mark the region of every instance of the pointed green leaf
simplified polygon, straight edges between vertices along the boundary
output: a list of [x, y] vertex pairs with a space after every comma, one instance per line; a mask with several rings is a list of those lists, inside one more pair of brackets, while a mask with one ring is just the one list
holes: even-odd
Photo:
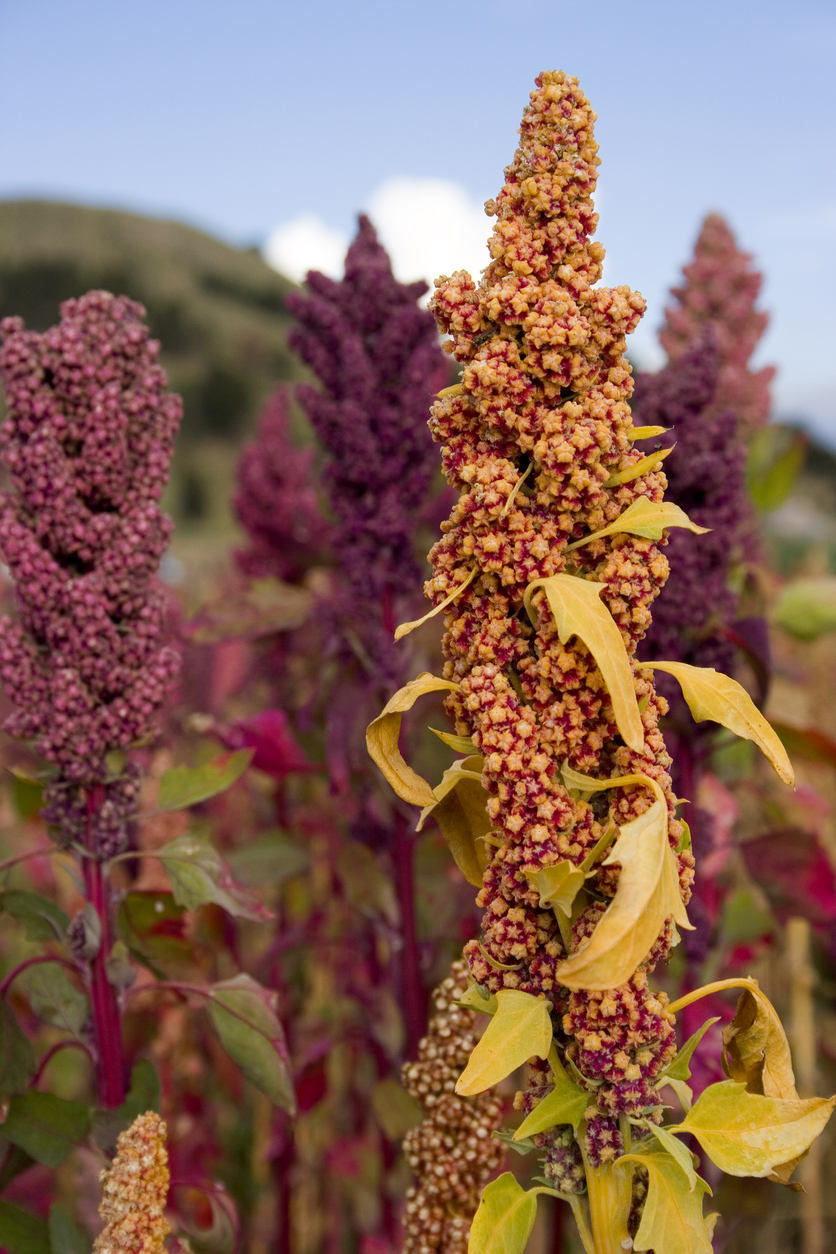
[[379, 1081], [372, 1092], [371, 1105], [374, 1114], [386, 1137], [391, 1141], [402, 1141], [407, 1132], [421, 1123], [424, 1117], [423, 1108], [398, 1081], [390, 1077]]
[[691, 1132], [715, 1164], [730, 1175], [764, 1177], [769, 1176], [777, 1169], [802, 1155], [823, 1130], [836, 1103], [836, 1098], [790, 1099], [771, 1098], [748, 1092], [744, 1084], [729, 1080], [710, 1085], [701, 1095], [683, 1122], [673, 1130], [680, 1133]]
[[535, 1194], [525, 1192], [509, 1171], [485, 1187], [471, 1229], [468, 1254], [523, 1254], [536, 1218], [537, 1203]]
[[456, 1085], [456, 1092], [463, 1096], [473, 1096], [491, 1087], [509, 1075], [532, 1056], [546, 1058], [552, 1045], [553, 1033], [550, 1015], [550, 1002], [520, 991], [504, 989], [496, 994], [498, 1007]]
[[428, 693], [442, 690], [453, 691], [459, 689], [456, 683], [435, 677], [425, 672], [394, 694], [381, 713], [367, 728], [366, 739], [368, 752], [398, 796], [410, 803], [422, 807], [434, 804], [435, 799], [431, 786], [404, 761], [398, 745], [402, 714], [411, 708], [419, 697]]
[[37, 1161], [51, 1167], [57, 1167], [66, 1159], [72, 1150], [84, 1140], [89, 1128], [89, 1116], [87, 1107], [81, 1103], [62, 1099], [52, 1094], [30, 1090], [25, 1095], [11, 1097], [6, 1120], [2, 1128], [2, 1135], [12, 1143], [21, 1147]]
[[303, 873], [310, 864], [310, 853], [308, 849], [296, 843], [280, 831], [266, 833], [254, 842], [229, 854], [228, 861], [236, 880], [246, 886], [267, 885], [279, 885]]
[[538, 622], [532, 603], [533, 593], [542, 587], [553, 615], [561, 643], [566, 644], [572, 636], [577, 636], [591, 652], [600, 671], [608, 692], [618, 728], [628, 746], [638, 752], [644, 748], [644, 732], [637, 704], [632, 669], [620, 631], [599, 595], [608, 585], [570, 575], [560, 574], [546, 579], [533, 581], [526, 589], [524, 600], [525, 607], [536, 629]]
[[242, 775], [249, 765], [253, 755], [253, 749], [242, 749], [226, 753], [199, 767], [191, 768], [183, 765], [172, 768], [164, 773], [160, 782], [156, 810], [165, 812], [181, 810], [192, 806], [226, 790]]
[[277, 1014], [277, 995], [259, 984], [249, 976], [243, 974], [212, 986], [207, 1006], [211, 1025], [221, 1045], [238, 1065], [245, 1076], [277, 1105], [294, 1116], [296, 1105], [284, 1032]]
[[0, 1095], [23, 1093], [36, 1069], [35, 1055], [31, 1043], [20, 1027], [14, 1011], [7, 998], [2, 998], [0, 1002]]
[[704, 534], [710, 529], [701, 527], [693, 523], [681, 508], [672, 502], [653, 502], [644, 497], [639, 497], [612, 523], [600, 530], [567, 546], [566, 553], [592, 541], [597, 540], [612, 534], [626, 533], [654, 540], [661, 539], [665, 529], [675, 527], [688, 529], [697, 534]]
[[35, 893], [19, 890], [10, 890], [0, 895], [0, 910], [5, 911], [22, 923], [28, 939], [39, 942], [63, 941], [69, 924], [69, 917], [59, 906]]
[[34, 1215], [8, 1202], [0, 1201], [0, 1246], [11, 1254], [51, 1254], [49, 1234], [46, 1224]]
[[205, 904], [216, 903], [233, 916], [258, 921], [271, 918], [272, 914], [254, 898], [248, 890], [234, 881], [229, 868], [212, 845], [207, 834], [200, 832], [187, 832], [170, 841], [155, 851], [154, 856], [164, 863], [176, 902], [187, 909], [194, 910]]
[[66, 1030], [77, 1038], [89, 1016], [89, 1006], [87, 998], [70, 980], [64, 968], [59, 963], [49, 962], [31, 966], [23, 973], [22, 980], [34, 1012], [43, 1022]]
[[518, 1154], [522, 1156], [534, 1151], [537, 1147], [533, 1139], [529, 1138], [525, 1138], [517, 1140], [513, 1131], [509, 1129], [494, 1130], [491, 1134], [492, 1137], [502, 1141]]
[[590, 1094], [572, 1081], [560, 1064], [555, 1068], [553, 1062], [553, 1073], [554, 1087], [550, 1093], [540, 1101], [534, 1109], [523, 1121], [514, 1135], [515, 1140], [534, 1136], [558, 1125], [571, 1124], [576, 1131], [591, 1100]]
[[641, 1222], [633, 1244], [634, 1251], [654, 1251], [658, 1254], [714, 1254], [711, 1236], [716, 1216], [703, 1216], [703, 1195], [709, 1191], [707, 1185], [698, 1177], [692, 1190], [679, 1162], [661, 1149], [644, 1148], [643, 1152], [623, 1156], [618, 1162], [635, 1162], [648, 1171], [648, 1192], [643, 1209]]
[[638, 663], [643, 668], [662, 671], [671, 675], [677, 680], [694, 719], [698, 722], [708, 720], [718, 722], [739, 736], [755, 743], [769, 760], [781, 779], [790, 786], [794, 786], [794, 772], [786, 751], [777, 734], [757, 708], [749, 695], [738, 682], [712, 668], [701, 668], [674, 662]]
[[694, 1052], [705, 1034], [713, 1024], [719, 1021], [719, 1017], [715, 1017], [706, 1021], [688, 1040], [677, 1053], [672, 1061], [662, 1074], [667, 1079], [672, 1079], [684, 1082], [691, 1078], [691, 1073], [689, 1063]]
[[81, 1231], [66, 1210], [60, 1205], [55, 1204], [50, 1208], [48, 1225], [51, 1254], [90, 1254], [90, 1241]]

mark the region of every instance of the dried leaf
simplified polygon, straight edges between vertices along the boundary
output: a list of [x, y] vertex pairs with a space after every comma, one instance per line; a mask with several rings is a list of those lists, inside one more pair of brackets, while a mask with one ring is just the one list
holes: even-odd
[[676, 444], [668, 448], [652, 453], [626, 469], [611, 476], [602, 484], [603, 488], [609, 488], [629, 482], [654, 471], [663, 460], [673, 452]]
[[213, 760], [198, 767], [192, 768], [183, 765], [172, 768], [163, 774], [160, 783], [157, 801], [157, 810], [164, 812], [182, 810], [205, 800], [227, 789], [240, 777], [249, 765], [253, 756], [253, 749], [246, 748], [223, 754]]
[[680, 894], [677, 863], [668, 840], [668, 808], [664, 800], [658, 798], [646, 812], [622, 826], [618, 839], [602, 866], [620, 864], [621, 872], [615, 896], [587, 944], [558, 968], [557, 979], [572, 990], [607, 990], [623, 984], [647, 956], [660, 933], [666, 919], [671, 916], [682, 927], [691, 928]]
[[537, 1203], [535, 1192], [525, 1192], [510, 1172], [506, 1172], [485, 1187], [471, 1227], [468, 1254], [523, 1254], [536, 1218]]
[[743, 1083], [729, 1080], [708, 1086], [683, 1120], [673, 1131], [693, 1134], [714, 1163], [728, 1174], [738, 1176], [769, 1177], [778, 1169], [803, 1155], [825, 1127], [836, 1102], [836, 1097], [786, 1100], [749, 1093]]
[[554, 1088], [534, 1109], [524, 1120], [514, 1134], [514, 1142], [534, 1136], [556, 1126], [570, 1124], [576, 1131], [590, 1102], [590, 1094], [571, 1080], [557, 1059], [553, 1055], [552, 1062]]
[[470, 884], [480, 887], [488, 858], [484, 838], [492, 826], [486, 810], [487, 796], [481, 781], [483, 762], [481, 757], [475, 755], [454, 763], [444, 774], [441, 781], [433, 791], [436, 801], [423, 809], [416, 830], [420, 831], [428, 817], [432, 816], [438, 824], [459, 869]]
[[632, 1245], [635, 1251], [656, 1251], [660, 1254], [712, 1254], [713, 1246], [711, 1237], [716, 1215], [705, 1217], [703, 1213], [703, 1195], [710, 1190], [703, 1180], [697, 1177], [697, 1186], [692, 1190], [679, 1162], [661, 1148], [643, 1147], [642, 1152], [623, 1156], [618, 1162], [635, 1162], [648, 1171], [648, 1191], [639, 1228]]
[[660, 670], [676, 678], [695, 721], [711, 720], [719, 723], [743, 738], [753, 741], [769, 760], [782, 780], [794, 788], [794, 772], [786, 751], [774, 730], [757, 708], [748, 694], [736, 681], [712, 668], [699, 668], [682, 663], [668, 662], [654, 662], [638, 664], [651, 670]]
[[691, 1078], [690, 1060], [702, 1038], [712, 1025], [719, 1021], [719, 1016], [707, 1020], [688, 1040], [677, 1053], [672, 1061], [663, 1073], [664, 1079], [669, 1080], [686, 1081]]
[[608, 691], [618, 729], [629, 747], [640, 753], [644, 746], [644, 732], [636, 700], [632, 669], [619, 629], [599, 594], [607, 585], [570, 575], [560, 574], [546, 579], [533, 581], [525, 590], [524, 605], [532, 621], [537, 627], [537, 616], [532, 606], [532, 596], [537, 589], [542, 587], [554, 617], [561, 643], [565, 645], [573, 635], [578, 637], [592, 653]]
[[394, 641], [398, 641], [443, 611], [467, 588], [479, 572], [479, 568], [474, 566], [462, 583], [457, 586], [444, 600], [419, 619], [399, 625], [394, 634]]
[[710, 529], [699, 526], [692, 522], [681, 508], [672, 502], [653, 502], [644, 497], [639, 497], [612, 523], [602, 529], [567, 546], [566, 553], [588, 543], [613, 534], [626, 533], [654, 540], [660, 540], [665, 529], [676, 527], [688, 529], [697, 534], [706, 534]]
[[547, 1058], [552, 1045], [553, 1035], [550, 1013], [550, 1002], [520, 991], [504, 989], [497, 993], [497, 1009], [456, 1085], [456, 1092], [462, 1096], [473, 1096], [491, 1087], [506, 1077], [531, 1057]]
[[731, 1079], [743, 1083], [749, 1092], [789, 1100], [798, 1098], [788, 1040], [776, 1011], [755, 980], [747, 981], [733, 1020], [723, 1031], [726, 1070]]
[[435, 677], [425, 671], [393, 695], [381, 713], [367, 728], [366, 739], [368, 752], [398, 796], [410, 803], [422, 807], [435, 804], [435, 796], [428, 782], [418, 775], [403, 759], [398, 745], [402, 713], [409, 710], [420, 696], [440, 690], [454, 691], [459, 687], [456, 683]]

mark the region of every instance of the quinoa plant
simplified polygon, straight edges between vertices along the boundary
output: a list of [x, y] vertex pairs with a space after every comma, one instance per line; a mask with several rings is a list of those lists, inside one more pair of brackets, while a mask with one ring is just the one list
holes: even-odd
[[[721, 1170], [787, 1182], [796, 1162], [824, 1126], [836, 1099], [798, 1099], [784, 1030], [754, 979], [727, 980], [671, 1002], [650, 981], [685, 929], [695, 863], [668, 772], [672, 762], [658, 724], [668, 705], [653, 684], [657, 670], [676, 678], [693, 718], [717, 721], [758, 744], [788, 784], [794, 776], [782, 744], [740, 685], [717, 670], [672, 660], [637, 661], [636, 649], [651, 624], [650, 607], [669, 574], [664, 542], [669, 528], [702, 529], [677, 506], [663, 500], [665, 448], [643, 455], [632, 442], [661, 432], [631, 425], [632, 380], [624, 345], [645, 309], [638, 293], [598, 286], [604, 251], [591, 237], [598, 222], [592, 204], [598, 162], [591, 109], [576, 80], [560, 72], [539, 75], [502, 192], [485, 207], [497, 220], [489, 245], [491, 261], [477, 284], [465, 271], [439, 279], [431, 306], [463, 373], [461, 383], [440, 393], [430, 417], [447, 479], [461, 495], [431, 554], [434, 575], [425, 590], [446, 617], [444, 676], [421, 675], [396, 693], [367, 731], [370, 752], [400, 796], [437, 817], [460, 867], [479, 888], [483, 935], [464, 947], [472, 984], [461, 1001], [491, 1018], [455, 1087], [461, 1097], [478, 1095], [533, 1058], [527, 1087], [516, 1098], [524, 1117], [512, 1138], [541, 1159], [540, 1184], [526, 1193], [508, 1172], [486, 1187], [469, 1235], [471, 1252], [523, 1250], [534, 1221], [537, 1193], [550, 1193], [571, 1205], [586, 1254], [653, 1249], [659, 1254], [710, 1254], [714, 1216], [703, 1216], [704, 1184], [679, 1136], [689, 1132]], [[730, 985], [744, 988], [736, 1016], [723, 1038], [729, 1079], [711, 1086], [694, 1103], [687, 1063], [701, 1033], [676, 1050], [675, 1013], [685, 1004]], [[442, 690], [455, 727], [447, 743], [464, 756], [433, 789], [403, 760], [397, 743], [401, 716], [422, 694]], [[679, 1122], [663, 1124], [670, 1091], [683, 1108]], [[408, 1213], [409, 1240], [420, 1243], [424, 1216]]]

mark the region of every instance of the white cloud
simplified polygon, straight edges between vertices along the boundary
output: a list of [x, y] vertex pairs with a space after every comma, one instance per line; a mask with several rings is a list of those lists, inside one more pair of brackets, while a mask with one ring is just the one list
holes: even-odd
[[[489, 260], [486, 244], [492, 226], [482, 206], [470, 200], [464, 189], [454, 182], [439, 179], [389, 178], [372, 193], [365, 209], [377, 229], [381, 242], [389, 253], [396, 277], [404, 283], [423, 278], [430, 284], [441, 274], [464, 268], [477, 277]], [[317, 269], [335, 278], [343, 274], [343, 259], [350, 239], [341, 231], [331, 227], [315, 214], [308, 213], [274, 229], [262, 250], [268, 263], [294, 281], [301, 281], [309, 269]]]

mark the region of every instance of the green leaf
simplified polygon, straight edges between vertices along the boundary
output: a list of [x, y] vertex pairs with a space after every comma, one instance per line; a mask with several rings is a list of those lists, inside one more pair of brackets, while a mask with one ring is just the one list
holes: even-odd
[[26, 1090], [28, 1083], [36, 1068], [34, 1052], [31, 1043], [20, 1027], [14, 1011], [7, 998], [2, 998], [0, 1002], [0, 1095], [21, 1093]]
[[655, 540], [661, 539], [665, 529], [676, 527], [688, 529], [697, 534], [704, 534], [710, 529], [701, 527], [693, 523], [681, 508], [672, 502], [653, 502], [642, 496], [636, 500], [612, 523], [600, 530], [567, 546], [565, 552], [573, 550], [594, 540], [600, 539], [612, 534], [625, 533]]
[[538, 616], [532, 605], [532, 596], [539, 588], [543, 589], [554, 618], [560, 642], [565, 645], [572, 636], [577, 636], [591, 652], [600, 671], [609, 695], [618, 729], [628, 746], [640, 753], [644, 747], [644, 731], [638, 709], [631, 665], [620, 631], [600, 595], [608, 585], [570, 575], [560, 574], [546, 579], [532, 581], [525, 591], [524, 604], [534, 626], [538, 628]]
[[483, 759], [474, 755], [456, 762], [445, 771], [441, 781], [434, 789], [435, 803], [423, 807], [416, 830], [421, 831], [428, 816], [434, 818], [440, 829], [458, 867], [468, 882], [475, 886], [481, 886], [483, 874], [488, 858], [484, 837], [491, 831], [492, 825], [486, 809], [488, 796], [482, 784]]
[[170, 892], [139, 891], [127, 894], [121, 904], [117, 917], [117, 933], [135, 959], [147, 967], [158, 979], [165, 980], [174, 975], [185, 975], [193, 970], [192, 947], [185, 934], [185, 912], [182, 906], [178, 905]]
[[201, 832], [186, 832], [156, 850], [154, 856], [164, 862], [176, 902], [190, 911], [214, 902], [233, 916], [258, 921], [271, 918], [272, 914], [252, 896], [249, 891], [234, 881], [229, 868], [212, 845], [207, 835]]
[[710, 1189], [698, 1176], [695, 1188], [689, 1190], [689, 1183], [679, 1162], [664, 1150], [647, 1147], [642, 1152], [623, 1156], [619, 1163], [635, 1162], [648, 1171], [648, 1190], [641, 1221], [633, 1246], [635, 1251], [655, 1251], [659, 1254], [712, 1254], [713, 1247], [711, 1236], [716, 1216], [703, 1217], [703, 1196]]
[[268, 832], [250, 845], [236, 850], [229, 855], [228, 861], [237, 881], [246, 886], [266, 885], [279, 885], [303, 873], [310, 864], [310, 851], [291, 840], [282, 831]]
[[744, 944], [773, 934], [776, 926], [775, 921], [771, 913], [762, 903], [758, 896], [751, 888], [743, 887], [734, 892], [723, 904], [720, 929], [723, 940], [731, 944]]
[[50, 901], [34, 893], [20, 890], [9, 890], [0, 895], [0, 908], [16, 918], [23, 926], [28, 938], [36, 942], [63, 941], [69, 924], [69, 917], [61, 908]]
[[804, 461], [808, 441], [805, 435], [778, 424], [770, 424], [753, 435], [749, 447], [747, 469], [747, 485], [754, 504], [763, 513], [777, 508], [790, 495]]
[[535, 1193], [524, 1191], [511, 1173], [507, 1172], [485, 1187], [471, 1227], [468, 1254], [520, 1254], [524, 1251], [536, 1218], [537, 1202]]
[[728, 1080], [707, 1087], [682, 1123], [672, 1130], [680, 1133], [691, 1132], [715, 1164], [729, 1175], [768, 1177], [778, 1168], [802, 1156], [825, 1127], [836, 1102], [836, 1098], [788, 1099], [772, 1098], [748, 1092], [744, 1084]]
[[772, 613], [773, 622], [791, 635], [802, 640], [811, 641], [836, 629], [836, 577], [829, 575], [797, 579], [784, 588]]
[[58, 1167], [86, 1137], [89, 1127], [88, 1107], [79, 1102], [64, 1100], [52, 1094], [30, 1090], [24, 1095], [11, 1097], [7, 1117], [2, 1129], [3, 1136], [12, 1143], [21, 1147], [37, 1161], [49, 1167]]
[[205, 800], [226, 790], [242, 775], [249, 765], [253, 755], [253, 749], [241, 749], [226, 753], [201, 766], [193, 768], [182, 765], [169, 769], [161, 778], [156, 807], [158, 811], [166, 812], [182, 810]]
[[537, 1148], [535, 1141], [530, 1138], [517, 1139], [515, 1133], [509, 1129], [504, 1130], [495, 1130], [491, 1133], [492, 1137], [500, 1140], [507, 1144], [509, 1148], [513, 1150], [518, 1154], [522, 1156], [532, 1152]]
[[0, 1149], [3, 1155], [3, 1164], [0, 1170], [0, 1195], [6, 1190], [10, 1183], [35, 1163], [35, 1159], [19, 1146], [13, 1145], [0, 1138]]
[[695, 721], [711, 720], [721, 724], [742, 738], [752, 741], [766, 756], [781, 779], [790, 786], [794, 786], [794, 771], [782, 743], [772, 727], [760, 712], [745, 689], [736, 681], [712, 668], [699, 668], [684, 663], [664, 662], [638, 663], [639, 667], [666, 672], [676, 678]]
[[371, 1103], [373, 1112], [385, 1136], [392, 1141], [401, 1141], [409, 1130], [417, 1126], [423, 1121], [424, 1115], [421, 1106], [395, 1078], [386, 1078], [379, 1081], [372, 1092]]
[[16, 775], [13, 780], [12, 787], [15, 808], [19, 816], [25, 821], [36, 817], [43, 804], [43, 783], [27, 779]]
[[476, 754], [476, 749], [471, 737], [460, 736], [435, 729], [430, 727], [429, 730], [455, 752], [470, 756]]
[[261, 986], [249, 976], [243, 974], [212, 986], [207, 1006], [211, 1026], [223, 1048], [238, 1065], [245, 1076], [277, 1105], [292, 1115], [296, 1113], [296, 1102], [289, 1067], [284, 1031], [276, 1013], [277, 995]]
[[142, 1059], [132, 1068], [130, 1086], [124, 1102], [114, 1110], [97, 1109], [91, 1112], [91, 1126], [94, 1138], [105, 1152], [115, 1148], [119, 1133], [123, 1131], [141, 1114], [160, 1110], [161, 1098], [161, 1087], [159, 1077], [153, 1064], [148, 1059]]
[[552, 1059], [554, 1088], [534, 1109], [524, 1120], [514, 1135], [515, 1140], [531, 1137], [559, 1125], [570, 1124], [576, 1131], [587, 1108], [592, 1100], [590, 1094], [572, 1081], [558, 1062], [557, 1067]]
[[70, 980], [64, 968], [57, 963], [49, 962], [31, 966], [23, 973], [22, 978], [34, 1013], [44, 1022], [63, 1029], [78, 1037], [89, 1016], [89, 1006], [87, 998]]
[[393, 695], [380, 714], [367, 728], [366, 739], [368, 753], [398, 796], [410, 803], [422, 807], [435, 804], [435, 797], [429, 783], [408, 766], [400, 753], [399, 740], [402, 714], [410, 709], [420, 696], [441, 690], [454, 691], [459, 688], [455, 682], [437, 678], [425, 671]]
[[663, 1075], [666, 1079], [672, 1079], [683, 1082], [691, 1079], [690, 1059], [705, 1034], [713, 1024], [719, 1021], [719, 1016], [709, 1019], [692, 1035], [677, 1053], [668, 1067], [664, 1070]]
[[180, 1223], [189, 1241], [189, 1249], [195, 1254], [232, 1254], [237, 1245], [236, 1232], [227, 1208], [222, 1205], [215, 1193], [210, 1193], [205, 1195], [210, 1205], [212, 1220], [208, 1227], [198, 1227], [193, 1224], [185, 1222], [180, 1215]]
[[50, 1208], [49, 1217], [49, 1237], [51, 1254], [90, 1254], [90, 1242], [77, 1226], [67, 1211], [60, 1205], [55, 1204]]
[[457, 1082], [455, 1091], [462, 1096], [473, 1096], [491, 1087], [506, 1077], [533, 1056], [547, 1058], [552, 1045], [553, 1033], [550, 1015], [550, 1002], [520, 991], [503, 989], [496, 994], [498, 1007]]
[[35, 1216], [11, 1203], [0, 1201], [0, 1245], [11, 1254], [51, 1254], [49, 1234], [46, 1224]]
[[373, 851], [361, 843], [348, 839], [343, 839], [337, 857], [337, 870], [347, 901], [352, 908], [367, 917], [381, 916], [392, 926], [396, 926], [400, 917], [395, 889], [390, 879], [381, 868]]

